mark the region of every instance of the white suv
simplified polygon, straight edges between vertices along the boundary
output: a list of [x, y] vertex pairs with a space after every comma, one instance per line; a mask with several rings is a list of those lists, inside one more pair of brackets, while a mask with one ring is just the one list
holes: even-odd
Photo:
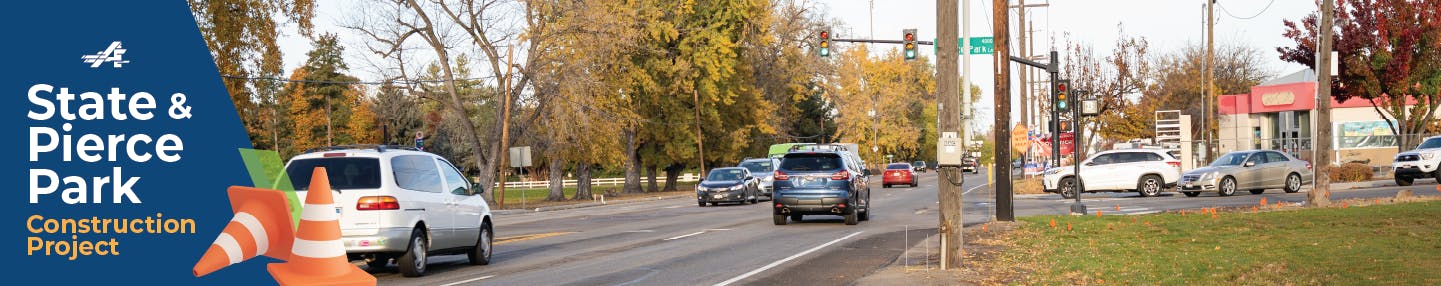
[[488, 265], [492, 251], [493, 230], [490, 209], [482, 197], [483, 188], [470, 182], [460, 171], [444, 158], [431, 153], [416, 151], [411, 147], [366, 145], [328, 147], [313, 149], [294, 157], [287, 163], [286, 172], [303, 202], [314, 167], [325, 167], [333, 190], [344, 246], [351, 260], [365, 260], [372, 269], [387, 266], [390, 259], [394, 258], [402, 275], [411, 277], [425, 274], [428, 255], [465, 253], [473, 265]]
[[[1084, 192], [1111, 191], [1135, 191], [1146, 197], [1157, 196], [1162, 190], [1175, 187], [1180, 177], [1180, 161], [1164, 150], [1150, 149], [1126, 149], [1099, 152], [1081, 163], [1081, 174], [1080, 189]], [[1066, 166], [1045, 170], [1043, 178], [1045, 192], [1057, 192], [1067, 199], [1076, 197], [1077, 184], [1074, 174], [1074, 166]]]
[[1441, 136], [1426, 137], [1419, 146], [1413, 150], [1397, 154], [1393, 163], [1394, 181], [1401, 186], [1410, 186], [1416, 178], [1436, 178], [1441, 181], [1441, 172], [1438, 172], [1441, 166]]

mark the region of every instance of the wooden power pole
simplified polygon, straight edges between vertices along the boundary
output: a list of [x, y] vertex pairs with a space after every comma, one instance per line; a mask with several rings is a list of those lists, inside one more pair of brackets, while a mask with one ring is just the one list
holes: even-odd
[[994, 165], [991, 170], [995, 181], [993, 185], [997, 198], [996, 204], [997, 214], [997, 220], [1006, 221], [1013, 221], [1011, 168], [1010, 164], [1011, 156], [1011, 119], [1010, 92], [1009, 87], [1011, 55], [1009, 48], [1009, 14], [1007, 8], [1007, 1], [993, 1], [993, 28], [994, 50], [993, 71], [995, 76], [993, 93], [995, 105], [993, 132], [995, 137], [994, 152]]
[[[1321, 22], [1318, 26], [1321, 32], [1316, 51], [1317, 61], [1316, 65], [1318, 88], [1314, 122], [1321, 124], [1330, 124], [1331, 83], [1332, 79], [1331, 61], [1336, 60], [1331, 58], [1333, 25], [1334, 7], [1334, 0], [1323, 0], [1321, 10]], [[1329, 205], [1329, 173], [1331, 169], [1332, 148], [1331, 144], [1332, 132], [1331, 128], [1313, 126], [1314, 136], [1313, 142], [1315, 153], [1312, 164], [1316, 168], [1314, 183], [1314, 189], [1308, 193], [1307, 206], [1325, 207]]]
[[[957, 42], [948, 40], [959, 38], [959, 30], [958, 0], [937, 0], [937, 24], [937, 52], [937, 95], [939, 130], [943, 135], [958, 136], [961, 130], [961, 113], [969, 107], [961, 106], [959, 74], [959, 46]], [[938, 192], [940, 212], [939, 223], [939, 233], [941, 237], [942, 269], [957, 267], [961, 265], [963, 253], [962, 221], [962, 186], [952, 182], [961, 180], [962, 173], [959, 168], [937, 168], [940, 178], [938, 185]]]

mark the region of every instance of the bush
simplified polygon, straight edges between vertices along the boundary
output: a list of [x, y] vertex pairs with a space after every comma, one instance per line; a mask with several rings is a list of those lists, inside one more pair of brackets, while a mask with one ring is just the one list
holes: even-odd
[[1359, 163], [1345, 163], [1339, 167], [1332, 169], [1328, 176], [1332, 182], [1355, 182], [1368, 181], [1372, 179], [1374, 175], [1372, 167], [1368, 165]]

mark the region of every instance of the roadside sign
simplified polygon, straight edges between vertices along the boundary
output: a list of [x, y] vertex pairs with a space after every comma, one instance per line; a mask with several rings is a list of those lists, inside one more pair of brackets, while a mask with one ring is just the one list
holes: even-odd
[[[994, 53], [994, 44], [993, 37], [971, 37], [970, 40], [971, 49], [968, 53], [973, 55], [992, 54]], [[958, 50], [964, 48], [964, 42], [962, 42], [965, 38], [958, 38], [957, 42]], [[936, 50], [936, 46], [933, 45], [933, 54]], [[933, 43], [935, 42], [933, 38]]]
[[1024, 153], [1030, 146], [1030, 141], [1027, 137], [1027, 129], [1026, 125], [1018, 123], [1013, 129], [1010, 137], [1012, 149], [1017, 153]]

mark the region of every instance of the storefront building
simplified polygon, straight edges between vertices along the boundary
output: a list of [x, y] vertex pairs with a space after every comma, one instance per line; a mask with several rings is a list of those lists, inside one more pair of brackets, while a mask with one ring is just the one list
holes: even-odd
[[[1314, 71], [1305, 70], [1253, 87], [1248, 94], [1223, 95], [1218, 97], [1218, 125], [1217, 148], [1221, 153], [1257, 149], [1278, 150], [1309, 161], [1313, 156], [1312, 136], [1314, 128], [1312, 120], [1316, 105], [1316, 85]], [[1352, 98], [1343, 103], [1332, 98], [1329, 122], [1318, 122], [1314, 125], [1332, 129], [1331, 143], [1335, 151], [1333, 164], [1355, 162], [1367, 164], [1382, 170], [1388, 169], [1397, 151], [1395, 137], [1387, 122], [1392, 118], [1380, 115], [1368, 100], [1361, 98]]]

